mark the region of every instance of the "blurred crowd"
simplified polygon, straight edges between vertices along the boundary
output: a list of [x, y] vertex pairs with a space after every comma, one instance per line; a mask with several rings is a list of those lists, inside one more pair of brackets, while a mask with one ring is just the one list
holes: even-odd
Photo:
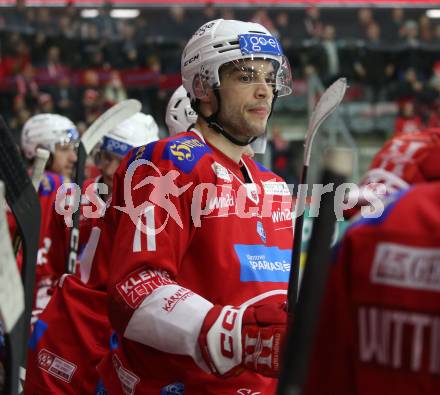
[[100, 7], [95, 18], [85, 18], [80, 9], [70, 5], [58, 8], [25, 7], [20, 0], [15, 7], [3, 9], [0, 18], [0, 85], [2, 114], [14, 130], [19, 131], [26, 120], [33, 114], [43, 112], [58, 112], [76, 121], [82, 131], [107, 107], [127, 97], [137, 98], [143, 103], [144, 111], [162, 121], [169, 94], [179, 85], [180, 54], [183, 45], [195, 29], [205, 21], [215, 18], [251, 20], [261, 23], [280, 38], [294, 70], [294, 79], [301, 80], [311, 73], [318, 73], [325, 86], [341, 75], [346, 76], [353, 88], [346, 99], [372, 102], [393, 101], [398, 102], [400, 111], [396, 124], [396, 131], [408, 131], [423, 125], [440, 126], [440, 24], [427, 17], [425, 10], [396, 8], [390, 9], [323, 9], [312, 7], [301, 9], [286, 9], [218, 8], [209, 5], [203, 8], [143, 8], [135, 19], [116, 19], [110, 16], [111, 5]]

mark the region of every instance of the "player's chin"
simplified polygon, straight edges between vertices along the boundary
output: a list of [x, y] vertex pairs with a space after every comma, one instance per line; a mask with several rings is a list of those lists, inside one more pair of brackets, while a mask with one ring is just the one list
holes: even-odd
[[64, 168], [62, 172], [62, 176], [69, 178], [72, 178], [73, 174], [73, 167], [68, 167]]

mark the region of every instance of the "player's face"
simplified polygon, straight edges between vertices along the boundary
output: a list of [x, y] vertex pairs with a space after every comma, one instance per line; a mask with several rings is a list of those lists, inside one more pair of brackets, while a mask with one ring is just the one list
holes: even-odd
[[113, 183], [113, 177], [122, 159], [121, 157], [106, 151], [102, 151], [100, 156], [100, 160], [99, 167], [100, 168], [104, 183], [109, 187], [109, 193], [111, 192]]
[[52, 165], [50, 170], [65, 177], [71, 178], [75, 163], [77, 160], [77, 156], [74, 142], [67, 144], [57, 144], [55, 150], [53, 157]]
[[220, 89], [221, 105], [219, 119], [225, 129], [233, 133], [238, 137], [243, 136], [243, 140], [255, 136], [260, 136], [265, 132], [269, 115], [271, 111], [275, 78], [275, 72], [271, 62], [264, 60], [248, 60], [236, 65], [226, 65], [220, 74], [221, 82]]

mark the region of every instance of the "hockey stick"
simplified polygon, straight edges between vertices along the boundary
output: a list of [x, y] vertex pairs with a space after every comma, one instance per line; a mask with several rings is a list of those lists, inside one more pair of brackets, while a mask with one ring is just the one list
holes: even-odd
[[12, 395], [17, 395], [19, 366], [25, 366], [26, 352], [31, 314], [35, 277], [35, 268], [39, 239], [40, 217], [40, 206], [38, 196], [27, 173], [26, 169], [20, 156], [11, 134], [2, 117], [0, 117], [0, 178], [5, 183], [6, 193], [6, 200], [13, 213], [23, 241], [23, 260], [21, 273], [24, 291], [24, 314], [21, 315], [10, 334], [10, 348], [9, 353], [10, 357], [7, 364], [6, 393]]
[[[92, 150], [103, 137], [107, 133], [123, 121], [141, 111], [141, 103], [133, 99], [129, 99], [121, 102], [110, 108], [94, 121], [92, 125], [88, 128], [82, 136], [80, 142], [77, 152], [77, 158], [74, 181], [81, 194], [82, 187], [84, 180], [84, 172], [86, 159]], [[73, 213], [72, 220], [73, 224], [70, 233], [69, 254], [67, 258], [66, 267], [68, 273], [74, 273], [77, 259], [79, 236], [80, 200], [80, 196], [74, 196], [74, 206], [79, 208]]]
[[323, 185], [333, 184], [333, 192], [324, 194], [320, 206], [320, 214], [314, 222], [311, 239], [308, 250], [307, 261], [300, 289], [300, 296], [295, 308], [293, 323], [289, 328], [284, 353], [284, 359], [278, 387], [277, 395], [301, 395], [307, 374], [309, 361], [313, 345], [314, 336], [319, 316], [321, 302], [326, 283], [329, 268], [330, 248], [336, 220], [335, 207], [335, 191], [338, 185], [342, 184], [352, 169], [352, 158], [351, 151], [346, 149], [331, 149], [328, 153], [322, 179]]
[[17, 368], [21, 362], [20, 349], [17, 345], [23, 343], [23, 330], [22, 326], [23, 322], [22, 317], [24, 310], [24, 292], [12, 247], [4, 209], [5, 205], [4, 194], [4, 184], [0, 180], [0, 287], [0, 314], [2, 330], [4, 331], [5, 347], [7, 358], [6, 372], [7, 382], [3, 382], [2, 386], [8, 386], [8, 393], [13, 392], [12, 383], [18, 383], [18, 375]]
[[[32, 169], [32, 174], [31, 179], [33, 186], [38, 193], [39, 186], [45, 167], [50, 155], [49, 151], [45, 149], [41, 148], [37, 148], [36, 153], [36, 157], [35, 157]], [[16, 229], [13, 239], [14, 253], [16, 257], [21, 245], [21, 240], [20, 233]]]
[[303, 166], [298, 189], [298, 193], [295, 208], [296, 217], [294, 231], [294, 238], [292, 255], [291, 260], [291, 270], [289, 279], [288, 294], [288, 307], [289, 311], [294, 309], [298, 296], [302, 235], [304, 219], [304, 215], [307, 193], [307, 177], [313, 141], [320, 126], [337, 108], [344, 96], [347, 87], [346, 78], [340, 78], [331, 85], [322, 95], [315, 107], [310, 119], [305, 141], [304, 148]]

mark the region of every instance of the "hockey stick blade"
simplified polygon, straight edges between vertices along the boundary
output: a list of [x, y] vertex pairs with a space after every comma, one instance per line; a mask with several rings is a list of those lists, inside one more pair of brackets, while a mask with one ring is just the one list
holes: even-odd
[[303, 230], [304, 215], [307, 193], [307, 176], [310, 160], [311, 150], [314, 139], [320, 126], [337, 108], [344, 96], [347, 86], [346, 78], [341, 78], [336, 81], [324, 92], [316, 105], [311, 117], [305, 139], [304, 149], [303, 166], [298, 190], [298, 194], [296, 202], [295, 213], [297, 212], [294, 229], [294, 241], [291, 262], [291, 270], [289, 278], [288, 297], [288, 305], [289, 311], [293, 309], [297, 299], [300, 273], [302, 234]]
[[32, 173], [31, 180], [32, 178], [32, 183], [36, 191], [38, 191], [41, 180], [48, 160], [51, 153], [47, 150], [42, 148], [37, 148], [36, 152], [36, 156], [34, 160]]
[[141, 111], [142, 104], [138, 100], [132, 99], [128, 99], [117, 104], [110, 108], [94, 121], [92, 125], [85, 131], [81, 138], [81, 143], [85, 150], [88, 156], [92, 150], [96, 145], [104, 136], [107, 133], [123, 121]]
[[313, 141], [320, 126], [336, 109], [341, 102], [345, 94], [347, 87], [347, 83], [346, 78], [340, 78], [331, 85], [331, 86], [327, 88], [320, 98], [313, 111], [309, 124], [306, 136], [305, 145], [304, 165], [309, 166], [310, 161], [311, 149]]
[[[110, 131], [126, 119], [140, 112], [141, 108], [141, 103], [133, 98], [119, 103], [109, 109], [100, 116], [87, 130], [81, 138], [77, 153], [77, 162], [75, 168], [75, 183], [79, 188], [81, 192], [84, 179], [84, 170], [87, 157], [98, 142]], [[70, 231], [69, 244], [69, 254], [66, 263], [66, 273], [74, 273], [76, 265], [78, 249], [79, 237], [80, 197], [74, 196], [74, 200], [79, 199], [79, 202], [74, 201], [76, 207], [78, 202], [78, 210], [73, 213], [72, 220], [73, 224]]]
[[39, 238], [40, 222], [40, 205], [38, 197], [30, 179], [8, 128], [2, 117], [0, 117], [0, 178], [5, 183], [6, 191], [6, 200], [13, 213], [23, 241], [23, 249], [22, 280], [25, 293], [25, 310], [17, 324], [17, 334], [13, 336], [17, 339], [11, 346], [15, 347], [12, 353], [15, 357], [8, 362], [10, 366], [7, 394], [17, 394], [19, 364], [25, 366], [26, 353], [33, 297], [35, 277], [35, 269]]

